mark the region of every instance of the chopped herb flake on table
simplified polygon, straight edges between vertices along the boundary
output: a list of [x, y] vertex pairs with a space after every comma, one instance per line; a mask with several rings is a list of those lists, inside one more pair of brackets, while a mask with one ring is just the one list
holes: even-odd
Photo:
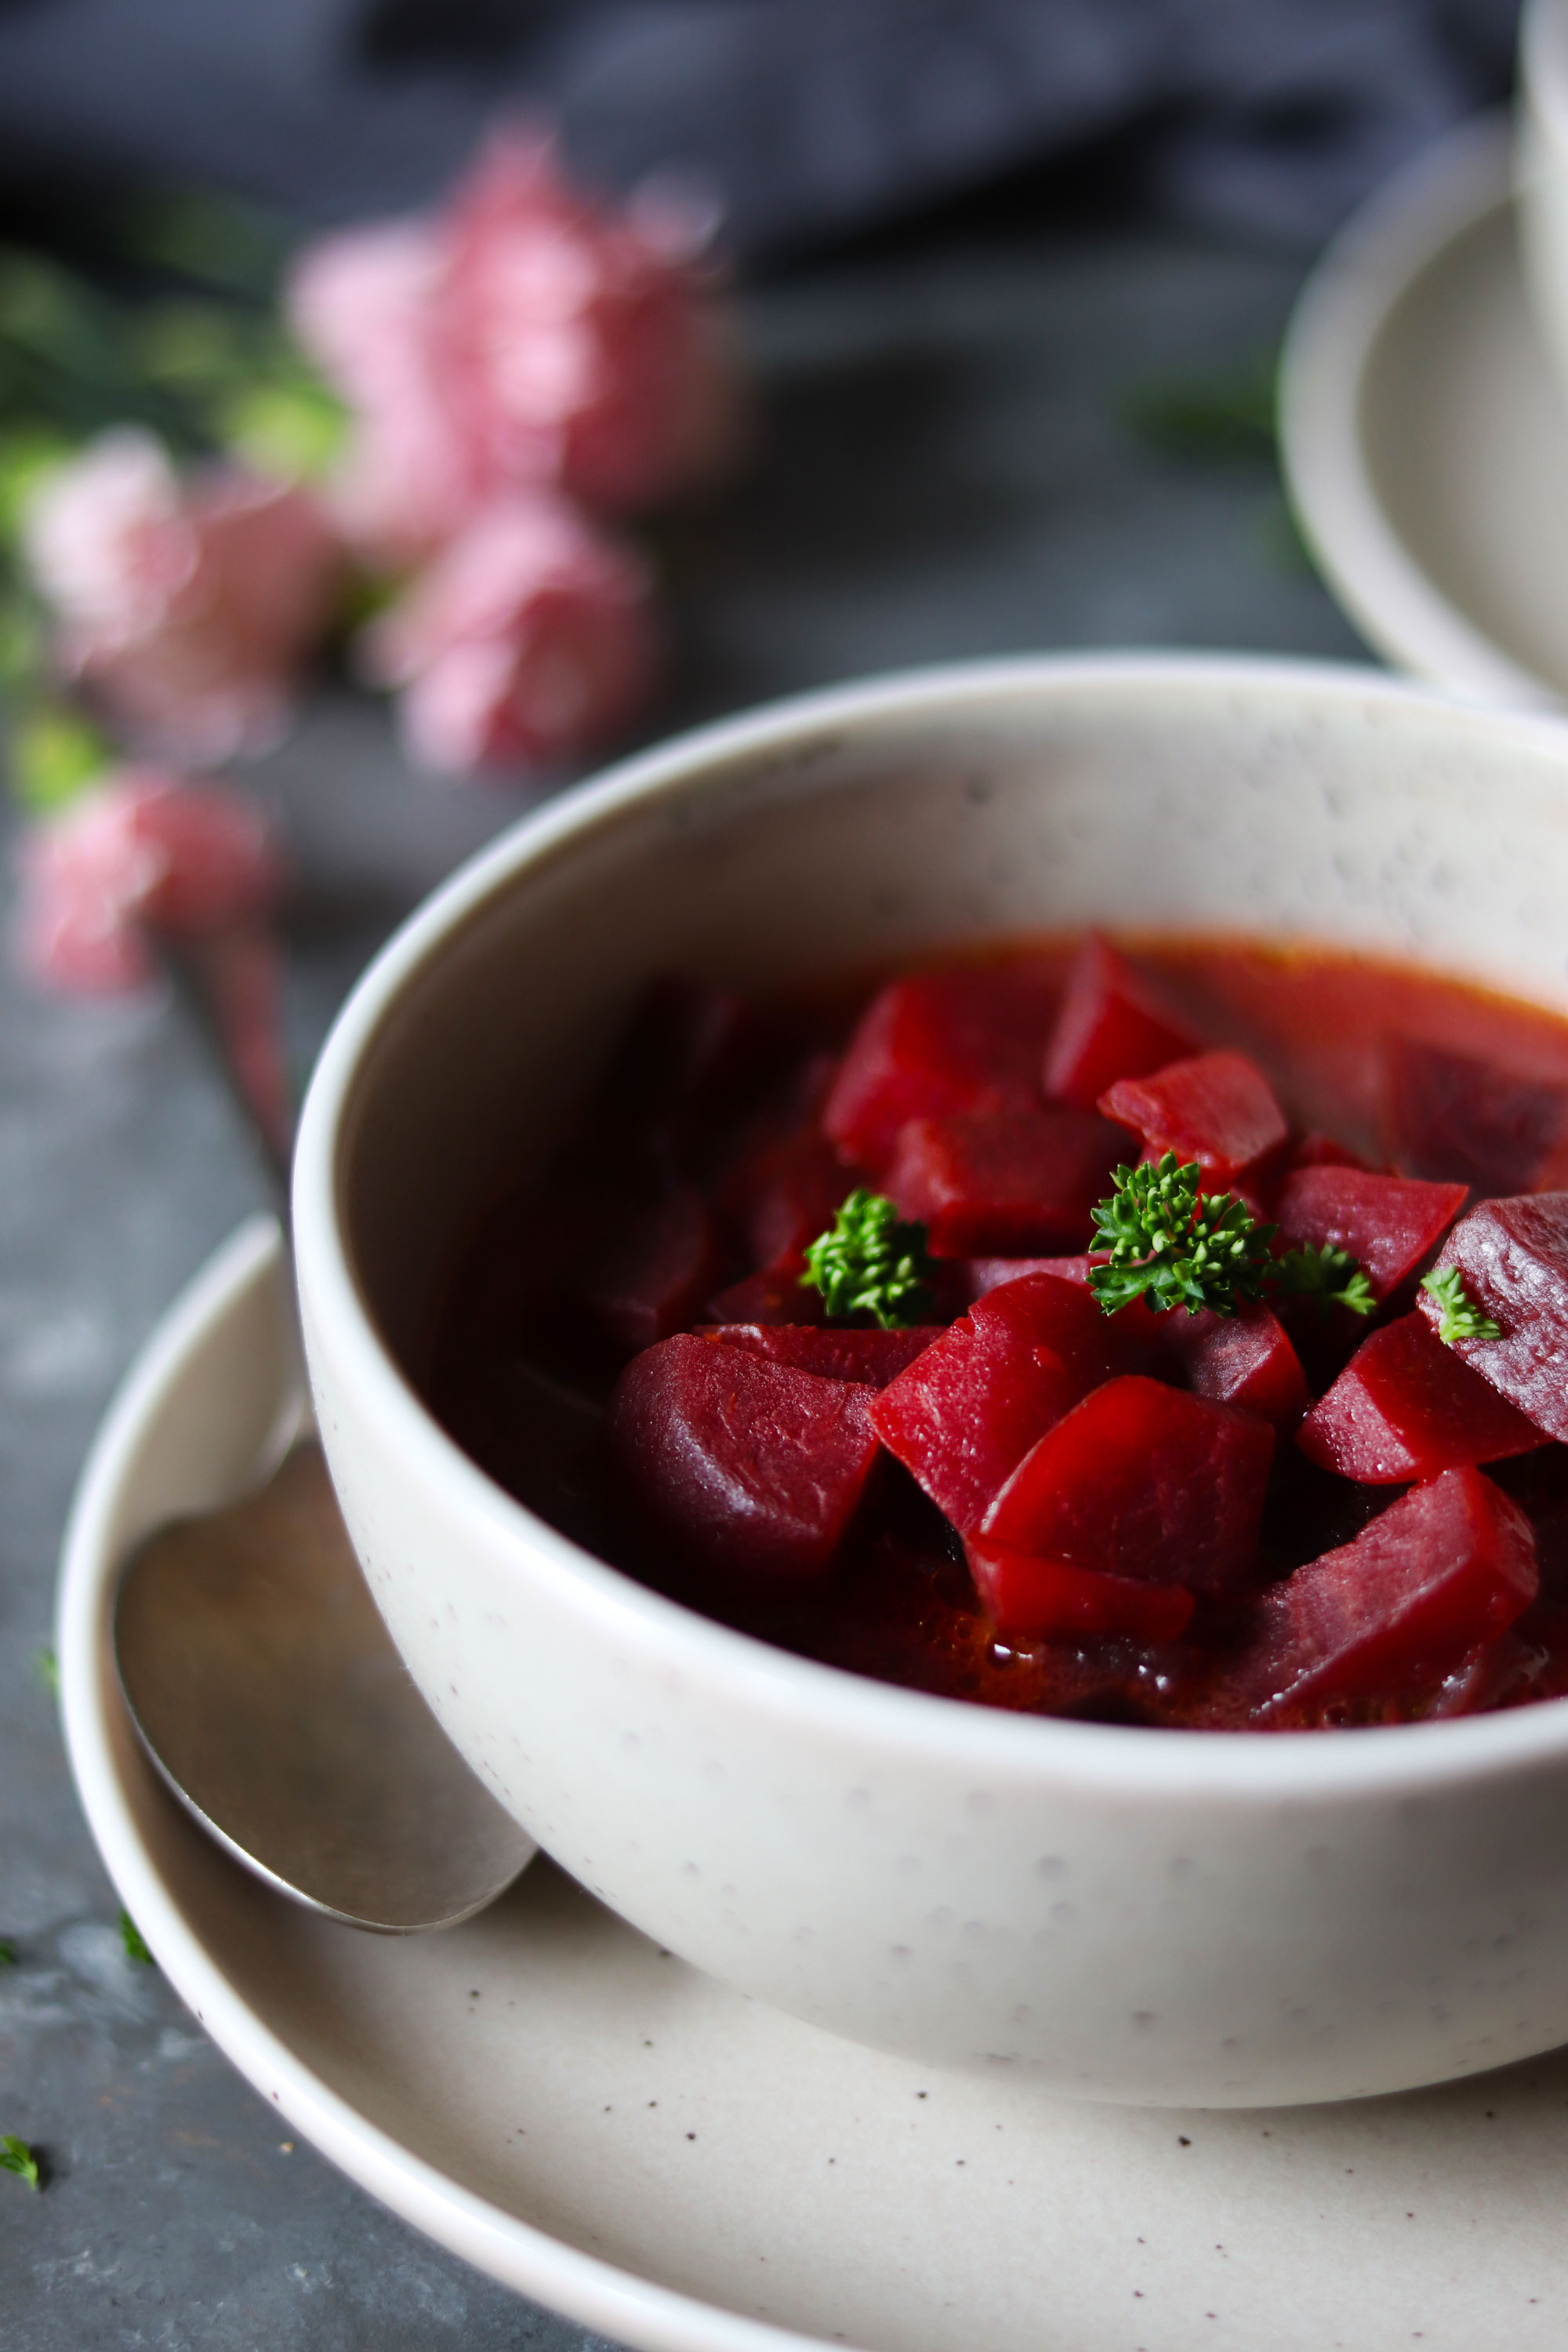
[[153, 1955], [129, 1913], [122, 1909], [120, 1914], [119, 1924], [122, 1944], [127, 1957], [135, 1963], [149, 1965], [153, 1964]]
[[36, 2191], [41, 2187], [41, 2169], [36, 2152], [26, 2142], [13, 2135], [0, 2136], [0, 2169], [20, 2178], [27, 2187]]

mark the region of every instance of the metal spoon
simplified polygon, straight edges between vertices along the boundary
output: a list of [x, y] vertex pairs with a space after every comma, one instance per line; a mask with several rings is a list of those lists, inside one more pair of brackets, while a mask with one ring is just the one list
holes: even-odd
[[[534, 1844], [461, 1759], [408, 1675], [368, 1591], [338, 1509], [318, 1443], [300, 1436], [264, 1484], [226, 1507], [168, 1522], [145, 1540], [124, 1567], [116, 1600], [113, 1633], [119, 1679], [136, 1729], [163, 1778], [200, 1824], [256, 1876], [314, 1911], [372, 1930], [401, 1934], [456, 1924], [497, 1897], [533, 1856]], [[292, 1125], [276, 1018], [276, 950], [262, 933], [229, 933], [164, 956], [182, 993], [195, 1004], [273, 1177], [287, 1234], [287, 1168]]]

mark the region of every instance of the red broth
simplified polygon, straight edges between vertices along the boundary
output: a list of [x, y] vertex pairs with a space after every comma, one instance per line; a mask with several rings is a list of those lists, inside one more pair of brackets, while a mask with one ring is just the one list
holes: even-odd
[[[858, 996], [757, 1004], [679, 980], [653, 987], [554, 1164], [477, 1216], [437, 1318], [427, 1389], [437, 1416], [490, 1476], [555, 1526], [638, 1579], [784, 1648], [883, 1680], [1008, 1709], [1157, 1727], [1317, 1729], [1470, 1714], [1568, 1693], [1568, 1407], [1542, 1399], [1538, 1347], [1500, 1289], [1500, 1336], [1445, 1342], [1422, 1274], [1452, 1260], [1471, 1293], [1526, 1270], [1549, 1326], [1558, 1291], [1568, 1346], [1568, 1019], [1411, 968], [1327, 952], [1219, 942], [1087, 940], [927, 969]], [[1339, 1241], [1369, 1276], [1372, 1314], [1279, 1296], [1235, 1318], [1100, 1309], [1087, 1287], [1091, 1203], [1110, 1192], [1110, 1168], [1170, 1144], [1293, 1243]], [[805, 1246], [862, 1183], [927, 1224], [937, 1263], [921, 1329], [826, 1324], [820, 1295], [799, 1282]]]

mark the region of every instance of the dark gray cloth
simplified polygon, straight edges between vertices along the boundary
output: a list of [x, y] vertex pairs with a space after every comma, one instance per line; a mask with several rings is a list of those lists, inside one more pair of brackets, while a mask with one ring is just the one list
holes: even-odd
[[722, 199], [731, 243], [745, 257], [830, 242], [1120, 134], [1147, 196], [1167, 215], [1300, 245], [1315, 243], [1389, 170], [1454, 120], [1500, 96], [1508, 85], [1518, 0], [0, 0], [0, 168], [17, 177], [136, 173], [213, 181], [320, 221], [421, 201], [457, 167], [486, 121], [501, 108], [535, 106], [559, 122], [574, 163], [615, 189], [665, 170], [693, 176]]

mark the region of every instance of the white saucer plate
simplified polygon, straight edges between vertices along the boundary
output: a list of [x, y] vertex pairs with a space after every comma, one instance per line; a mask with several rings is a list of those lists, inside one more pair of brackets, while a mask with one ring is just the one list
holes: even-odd
[[1526, 304], [1511, 195], [1513, 123], [1493, 116], [1449, 136], [1390, 183], [1342, 233], [1306, 284], [1285, 341], [1280, 388], [1281, 455], [1296, 515], [1329, 585], [1372, 645], [1397, 665], [1474, 699], [1556, 709], [1568, 699], [1568, 403], [1553, 380]]
[[260, 1220], [242, 1229], [177, 1302], [132, 1371], [88, 1461], [65, 1546], [58, 1617], [66, 1735], [83, 1803], [110, 1874], [174, 1988], [260, 2095], [373, 2195], [494, 2277], [643, 2352], [772, 2352], [844, 2344], [885, 2352], [1211, 2352], [1227, 2345], [1290, 2352], [1391, 2352], [1418, 2340], [1460, 2352], [1521, 2352], [1560, 2346], [1568, 2295], [1568, 2053], [1425, 2093], [1351, 2105], [1185, 2115], [1051, 2101], [1010, 2078], [952, 2077], [851, 2046], [728, 1992], [647, 1943], [542, 1860], [495, 1909], [447, 1934], [404, 1940], [366, 1936], [310, 1916], [252, 1881], [195, 1831], [147, 1767], [130, 1730], [109, 1655], [109, 1609], [119, 1562], [150, 1525], [236, 1491], [265, 1441], [287, 1381], [276, 1228]]

